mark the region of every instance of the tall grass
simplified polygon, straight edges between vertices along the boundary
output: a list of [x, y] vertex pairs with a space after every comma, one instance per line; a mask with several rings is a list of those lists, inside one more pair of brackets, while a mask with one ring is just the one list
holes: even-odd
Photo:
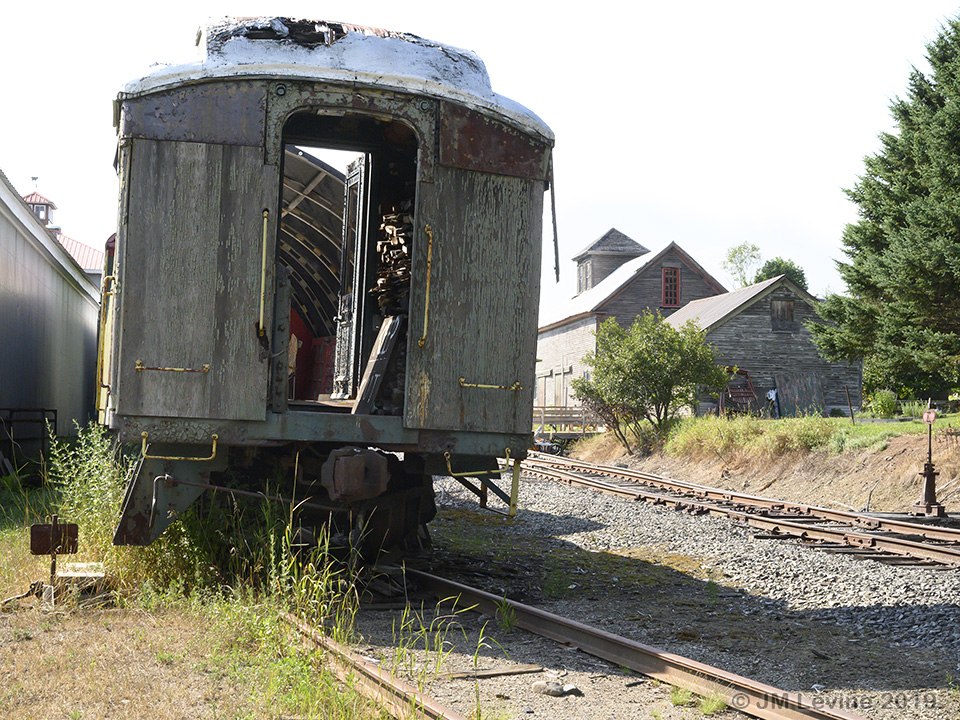
[[[111, 544], [128, 475], [136, 459], [118, 446], [103, 427], [92, 425], [79, 429], [77, 438], [52, 441], [45, 488], [28, 492], [10, 478], [0, 484], [0, 589], [4, 596], [17, 594], [49, 572], [49, 558], [34, 558], [28, 554], [28, 525], [56, 512], [63, 521], [79, 525], [79, 553], [68, 560], [103, 563], [108, 575], [117, 581], [119, 603], [152, 612], [164, 610], [184, 611], [199, 617], [206, 628], [202, 662], [212, 673], [225, 673], [243, 687], [236, 717], [273, 717], [278, 710], [294, 715], [337, 719], [382, 717], [380, 709], [339, 684], [321, 667], [317, 651], [307, 651], [280, 618], [290, 611], [323, 628], [341, 643], [352, 639], [359, 598], [354, 577], [355, 563], [335, 563], [326, 542], [308, 551], [297, 546], [293, 510], [275, 503], [234, 498], [227, 493], [207, 494], [148, 547], [118, 547]], [[180, 655], [162, 654], [163, 664], [176, 664]]]
[[[273, 597], [310, 621], [321, 621], [335, 616], [343, 627], [350, 627], [357, 602], [349, 568], [331, 561], [326, 542], [308, 553], [299, 552], [294, 541], [294, 510], [275, 503], [208, 493], [178, 518], [157, 540], [147, 547], [116, 547], [112, 542], [126, 481], [136, 459], [119, 448], [103, 426], [91, 425], [80, 429], [76, 439], [52, 441], [48, 479], [57, 492], [56, 508], [63, 521], [79, 524], [80, 549], [79, 561], [101, 562], [128, 595], [144, 594], [153, 602], [198, 592], [253, 593], [261, 597]], [[264, 495], [272, 494], [268, 483]]]
[[862, 449], [884, 443], [892, 436], [919, 431], [917, 423], [901, 424], [894, 428], [889, 425], [851, 425], [848, 420], [810, 415], [795, 418], [765, 419], [749, 416], [724, 417], [710, 416], [683, 419], [673, 430], [663, 449], [669, 455], [694, 459], [721, 459], [727, 462], [739, 457], [772, 458], [790, 454], [825, 449], [835, 453]]

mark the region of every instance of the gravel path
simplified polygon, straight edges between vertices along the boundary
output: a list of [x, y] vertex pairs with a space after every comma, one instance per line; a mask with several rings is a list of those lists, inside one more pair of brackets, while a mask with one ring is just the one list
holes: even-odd
[[[436, 541], [430, 561], [439, 575], [460, 574], [465, 582], [787, 690], [799, 691], [824, 704], [882, 720], [960, 719], [960, 572], [898, 567], [805, 549], [792, 541], [754, 540], [754, 531], [715, 517], [694, 516], [525, 476], [519, 516], [511, 521], [478, 508], [472, 495], [451, 479], [437, 479], [439, 516], [431, 527]], [[537, 662], [564, 682], [577, 685], [584, 694], [554, 699], [533, 693], [532, 684], [543, 676], [517, 676], [457, 685], [455, 681], [433, 682], [433, 690], [463, 711], [475, 706], [477, 695], [497, 709], [496, 717], [647, 717], [662, 718], [703, 716], [700, 710], [673, 705], [667, 691], [582, 654], [518, 632], [507, 633], [492, 620], [484, 630], [489, 646], [478, 655], [487, 662]], [[449, 659], [464, 665], [476, 653], [479, 625], [464, 616], [465, 649], [457, 647]]]

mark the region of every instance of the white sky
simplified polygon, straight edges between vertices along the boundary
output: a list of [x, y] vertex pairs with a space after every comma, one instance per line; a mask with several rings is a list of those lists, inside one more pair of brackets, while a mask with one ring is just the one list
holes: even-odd
[[843, 193], [863, 170], [863, 157], [879, 149], [878, 133], [892, 128], [888, 104], [905, 90], [911, 65], [925, 69], [925, 44], [935, 37], [943, 21], [960, 12], [959, 3], [930, 0], [809, 0], [805, 3], [698, 0], [684, 2], [600, 0], [587, 6], [493, 1], [459, 5], [448, 1], [206, 2], [124, 3], [97, 11], [88, 2], [17, 3], [2, 12], [5, 36], [0, 46], [0, 168], [23, 194], [36, 188], [59, 206], [53, 218], [68, 236], [98, 247], [115, 229], [117, 184], [113, 166], [112, 100], [124, 84], [152, 62], [192, 59], [194, 32], [209, 16], [270, 14], [343, 21], [404, 31], [475, 51], [486, 63], [495, 91], [533, 109], [557, 134], [555, 161], [562, 285], [553, 284], [552, 234], [545, 228], [543, 302], [574, 293], [575, 273], [571, 257], [613, 226], [655, 252], [675, 240], [731, 290], [734, 284], [720, 266], [727, 248], [746, 240], [759, 246], [765, 259], [783, 255], [804, 267], [813, 293], [845, 290], [834, 268], [844, 224], [856, 219], [856, 210]]

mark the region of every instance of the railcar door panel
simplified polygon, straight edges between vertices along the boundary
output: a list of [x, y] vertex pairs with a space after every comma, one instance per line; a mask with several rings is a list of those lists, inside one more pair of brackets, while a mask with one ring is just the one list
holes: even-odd
[[[262, 265], [266, 235], [266, 258], [274, 258], [278, 173], [276, 167], [263, 165], [263, 150], [257, 147], [134, 139], [124, 151], [128, 165], [127, 195], [118, 235], [118, 261], [120, 277], [119, 322], [121, 356], [115, 369], [116, 413], [126, 415], [255, 420], [265, 419], [269, 366], [257, 330], [264, 301], [263, 318], [272, 318], [273, 264]], [[262, 214], [269, 209], [266, 234]], [[262, 282], [267, 297], [261, 296]]]
[[[435, 182], [420, 184], [413, 286], [419, 290], [411, 298], [410, 333], [405, 423], [406, 427], [510, 433], [529, 433], [532, 426], [532, 400], [540, 269], [543, 181], [441, 166], [435, 169]], [[430, 258], [429, 296], [426, 291], [428, 254]]]

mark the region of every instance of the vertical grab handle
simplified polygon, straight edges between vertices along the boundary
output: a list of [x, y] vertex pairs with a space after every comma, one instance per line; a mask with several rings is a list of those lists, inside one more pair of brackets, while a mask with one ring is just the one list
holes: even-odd
[[264, 318], [266, 291], [267, 259], [268, 229], [268, 224], [269, 210], [264, 209], [262, 215], [263, 219], [261, 284], [259, 313], [258, 334], [261, 338], [265, 336]]
[[426, 270], [425, 306], [424, 311], [423, 332], [418, 344], [421, 348], [425, 346], [427, 332], [429, 312], [430, 290], [432, 259], [433, 233], [431, 225], [426, 225], [424, 229], [428, 237], [428, 250]]

